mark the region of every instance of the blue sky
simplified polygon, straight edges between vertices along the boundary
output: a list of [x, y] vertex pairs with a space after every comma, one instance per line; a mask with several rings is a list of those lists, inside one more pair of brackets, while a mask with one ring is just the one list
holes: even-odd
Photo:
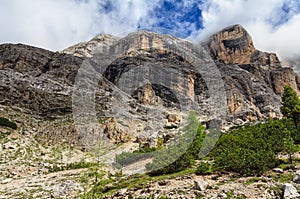
[[[149, 12], [149, 17], [157, 19], [156, 21], [150, 25], [154, 27], [160, 27], [166, 30], [167, 33], [169, 29], [172, 35], [179, 37], [183, 37], [185, 38], [190, 36], [194, 30], [198, 30], [204, 27], [202, 25], [201, 14], [201, 10], [198, 5], [199, 5], [200, 1], [193, 1], [191, 4], [184, 6], [184, 0], [179, 0], [173, 1], [165, 0], [161, 1], [159, 5]], [[143, 24], [138, 24], [138, 29], [143, 29]]]
[[0, 43], [24, 43], [53, 50], [61, 50], [78, 42], [87, 41], [99, 33], [105, 33], [123, 36], [130, 32], [140, 29], [145, 29], [155, 31], [161, 33], [168, 33], [178, 37], [190, 39], [194, 41], [204, 41], [211, 34], [225, 27], [238, 23], [242, 25], [246, 28], [253, 38], [255, 46], [259, 49], [278, 53], [280, 57], [297, 56], [300, 54], [300, 27], [300, 0], [294, 0], [174, 0], [59, 0], [2, 0], [0, 3], [0, 23], [1, 27], [0, 36]]

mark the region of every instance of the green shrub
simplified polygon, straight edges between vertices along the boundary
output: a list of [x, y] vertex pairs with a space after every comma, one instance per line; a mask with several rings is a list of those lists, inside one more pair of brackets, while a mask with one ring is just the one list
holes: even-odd
[[[290, 136], [290, 132], [294, 131], [295, 127], [291, 124], [291, 120], [285, 119], [281, 120], [269, 120], [268, 122], [239, 128], [227, 134], [223, 134], [219, 140], [213, 154], [215, 161], [215, 169], [225, 169], [225, 170], [237, 172], [243, 175], [259, 175], [269, 169], [279, 165], [279, 160], [275, 158], [277, 154], [285, 149], [285, 140]], [[293, 135], [297, 137], [299, 135], [295, 134]], [[288, 127], [290, 131], [287, 131]]]
[[16, 123], [10, 121], [6, 118], [0, 117], [0, 126], [4, 126], [9, 127], [13, 129], [17, 129], [17, 127]]
[[198, 165], [196, 172], [197, 175], [206, 175], [211, 173], [211, 167], [210, 163], [202, 162]]
[[249, 185], [260, 181], [263, 180], [259, 177], [253, 177], [249, 179], [245, 182], [245, 185]]
[[284, 116], [292, 119], [297, 129], [300, 129], [300, 100], [295, 91], [288, 85], [287, 84], [284, 88], [284, 92], [282, 98], [282, 104], [281, 111]]

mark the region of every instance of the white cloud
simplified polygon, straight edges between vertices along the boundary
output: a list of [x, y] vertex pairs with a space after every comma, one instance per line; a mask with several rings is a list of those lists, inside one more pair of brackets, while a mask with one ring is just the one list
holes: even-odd
[[5, 0], [1, 2], [0, 13], [0, 24], [2, 28], [0, 35], [1, 42], [20, 42], [52, 49], [59, 49], [71, 43], [76, 40], [85, 39], [89, 32], [93, 23], [94, 14], [97, 7], [94, 2], [82, 3], [69, 0], [53, 1], [49, 0], [45, 0], [41, 1], [37, 0], [25, 0], [21, 1], [15, 0]]
[[[138, 22], [147, 15], [148, 11], [154, 8], [155, 3], [145, 0], [117, 0], [113, 1], [103, 0], [21, 0], [2, 0], [0, 8], [0, 24], [1, 28], [0, 35], [0, 43], [8, 42], [17, 43], [24, 43], [53, 50], [60, 50], [81, 41], [86, 41], [92, 37], [99, 33], [109, 33], [116, 34], [130, 30], [136, 30]], [[113, 9], [107, 12], [99, 11], [103, 5], [107, 5], [109, 1], [112, 5]], [[152, 21], [150, 20], [144, 20], [144, 25]]]
[[[200, 40], [206, 39], [210, 34], [223, 28], [237, 23], [244, 26], [252, 37], [255, 45], [259, 49], [265, 51], [277, 52], [282, 59], [300, 54], [300, 41], [299, 37], [300, 33], [300, 16], [299, 11], [300, 9], [299, 2], [294, 0], [246, 0], [213, 0], [209, 1], [207, 0], [199, 5], [202, 11], [204, 29], [200, 30], [196, 33]], [[282, 10], [283, 4], [287, 10], [285, 11]]]

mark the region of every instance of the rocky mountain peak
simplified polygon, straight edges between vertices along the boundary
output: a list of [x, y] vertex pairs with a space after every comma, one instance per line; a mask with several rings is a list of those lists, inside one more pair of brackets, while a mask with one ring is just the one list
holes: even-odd
[[63, 50], [62, 52], [67, 54], [71, 54], [78, 57], [91, 57], [93, 56], [93, 52], [98, 51], [102, 51], [112, 45], [120, 39], [121, 38], [112, 35], [106, 34], [99, 34], [87, 42], [82, 42], [69, 47]]
[[251, 37], [245, 29], [240, 25], [235, 25], [226, 28], [215, 34], [210, 37], [209, 46], [213, 55], [217, 60], [222, 61], [226, 64], [246, 64], [250, 63], [251, 59], [251, 55], [255, 52], [255, 48]]

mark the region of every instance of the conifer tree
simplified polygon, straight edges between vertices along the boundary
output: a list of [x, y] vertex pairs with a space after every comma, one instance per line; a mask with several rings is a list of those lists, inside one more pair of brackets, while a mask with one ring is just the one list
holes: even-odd
[[284, 88], [284, 91], [282, 99], [282, 104], [281, 111], [284, 116], [293, 120], [295, 125], [297, 129], [299, 129], [300, 113], [300, 100], [298, 97], [296, 93], [290, 86], [286, 85]]

